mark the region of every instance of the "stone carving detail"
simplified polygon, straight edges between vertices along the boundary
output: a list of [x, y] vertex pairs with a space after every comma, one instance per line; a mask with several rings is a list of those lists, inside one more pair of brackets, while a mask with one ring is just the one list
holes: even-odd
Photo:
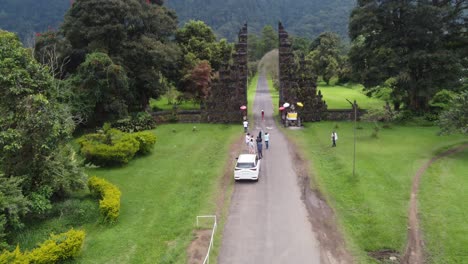
[[238, 35], [238, 42], [235, 46], [235, 52], [233, 56], [233, 65], [227, 63], [221, 67], [217, 77], [213, 80], [212, 84], [211, 93], [206, 104], [206, 121], [217, 123], [226, 123], [241, 122], [243, 114], [240, 110], [240, 106], [247, 105], [247, 80], [248, 76], [247, 39], [247, 23], [241, 29]]
[[279, 36], [279, 78], [280, 82], [279, 97], [280, 106], [287, 102], [295, 106], [297, 102], [301, 102], [305, 106], [296, 108], [302, 121], [321, 121], [323, 114], [327, 109], [327, 106], [321, 95], [320, 90], [317, 94], [317, 84], [316, 86], [317, 77], [312, 75], [310, 63], [302, 57], [296, 62], [291, 48], [292, 44], [289, 39], [289, 35], [284, 28], [281, 22], [279, 22], [278, 30]]

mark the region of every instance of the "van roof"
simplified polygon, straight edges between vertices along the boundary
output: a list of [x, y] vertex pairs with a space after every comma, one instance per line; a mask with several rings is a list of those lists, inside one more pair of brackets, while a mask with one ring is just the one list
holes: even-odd
[[238, 158], [238, 162], [242, 162], [240, 163], [247, 162], [255, 162], [256, 158], [256, 155], [254, 154], [240, 154]]

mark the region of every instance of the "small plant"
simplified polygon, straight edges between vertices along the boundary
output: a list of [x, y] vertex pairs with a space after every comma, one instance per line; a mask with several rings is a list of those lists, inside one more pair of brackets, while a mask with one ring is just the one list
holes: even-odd
[[334, 129], [338, 129], [339, 127], [338, 123], [335, 123], [334, 125]]
[[372, 138], [378, 138], [378, 133], [379, 135], [380, 128], [376, 122], [374, 122], [374, 126], [373, 131], [371, 135]]
[[101, 178], [94, 176], [89, 179], [88, 184], [89, 189], [93, 192], [99, 195], [102, 198], [99, 202], [99, 206], [101, 214], [103, 217], [104, 221], [109, 222], [115, 222], [119, 216], [120, 210], [120, 201], [121, 193], [117, 186], [116, 186]]
[[49, 239], [40, 244], [38, 247], [29, 252], [27, 251], [23, 252], [22, 253], [18, 245], [13, 252], [5, 251], [0, 255], [0, 263], [37, 264], [46, 264], [61, 263], [66, 260], [76, 257], [80, 252], [84, 241], [85, 235], [85, 231], [71, 229], [67, 232], [56, 235], [51, 234]]

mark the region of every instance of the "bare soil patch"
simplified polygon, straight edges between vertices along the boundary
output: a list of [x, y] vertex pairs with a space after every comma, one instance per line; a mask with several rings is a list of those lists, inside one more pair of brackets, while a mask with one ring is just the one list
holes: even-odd
[[345, 241], [338, 227], [334, 211], [327, 203], [318, 189], [311, 190], [310, 180], [314, 181], [313, 177], [309, 176], [308, 162], [306, 162], [298, 151], [296, 145], [292, 141], [288, 139], [290, 143], [290, 151], [294, 159], [295, 169], [298, 176], [298, 183], [301, 189], [301, 198], [305, 204], [309, 215], [309, 219], [320, 243], [321, 257], [321, 262], [327, 264], [343, 264], [354, 263], [353, 257], [349, 252], [346, 247]]
[[422, 232], [420, 228], [417, 204], [418, 206], [417, 196], [419, 188], [420, 182], [422, 176], [432, 163], [442, 158], [447, 156], [461, 151], [468, 147], [468, 144], [463, 144], [463, 145], [450, 149], [434, 157], [421, 167], [419, 169], [414, 176], [412, 185], [410, 203], [408, 213], [408, 236], [406, 249], [404, 254], [402, 257], [402, 263], [407, 264], [419, 264], [425, 263], [424, 242], [422, 236]]
[[383, 263], [400, 263], [400, 254], [398, 251], [389, 249], [385, 249], [383, 250], [382, 250], [371, 252], [368, 253], [369, 256], [382, 262]]
[[[232, 143], [229, 149], [229, 155], [225, 163], [226, 165], [224, 169], [223, 176], [219, 182], [218, 192], [216, 196], [216, 215], [218, 219], [223, 215], [223, 210], [224, 204], [226, 200], [226, 196], [230, 182], [232, 178], [232, 170], [235, 159], [240, 152], [243, 146], [244, 135], [238, 139], [236, 139], [234, 143]], [[194, 240], [192, 241], [187, 249], [187, 257], [188, 263], [192, 264], [197, 264], [202, 263], [207, 253], [211, 237], [212, 229], [204, 229], [202, 230], [194, 230]]]

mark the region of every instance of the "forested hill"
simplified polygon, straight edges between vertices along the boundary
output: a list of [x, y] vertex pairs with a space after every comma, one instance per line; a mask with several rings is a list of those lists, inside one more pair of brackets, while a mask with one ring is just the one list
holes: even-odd
[[17, 33], [25, 44], [31, 46], [35, 32], [43, 32], [50, 28], [57, 29], [59, 25], [63, 20], [64, 15], [70, 6], [70, 0], [0, 0], [0, 28]]
[[[235, 39], [236, 34], [244, 22], [248, 22], [250, 32], [258, 33], [265, 25], [269, 24], [275, 26], [280, 19], [290, 33], [301, 36], [314, 37], [325, 31], [334, 31], [346, 39], [349, 14], [355, 4], [355, 0], [222, 0], [166, 0], [166, 5], [176, 10], [178, 18], [181, 24], [191, 19], [195, 19], [204, 21], [213, 28], [219, 37], [226, 37], [231, 40]], [[30, 45], [35, 32], [44, 32], [48, 27], [57, 28], [62, 21], [66, 11], [70, 6], [70, 0], [0, 0], [0, 28], [18, 33], [20, 37], [26, 45]]]
[[348, 38], [347, 29], [350, 12], [355, 5], [356, 0], [222, 0], [167, 0], [165, 4], [176, 10], [180, 22], [182, 23], [191, 19], [196, 19], [204, 21], [214, 29], [219, 36], [234, 39], [242, 23], [248, 22], [250, 32], [259, 32], [267, 23], [276, 27], [277, 22], [281, 20], [289, 32], [295, 35], [311, 37], [317, 37], [321, 32], [328, 31], [332, 31], [337, 33], [344, 38]]

